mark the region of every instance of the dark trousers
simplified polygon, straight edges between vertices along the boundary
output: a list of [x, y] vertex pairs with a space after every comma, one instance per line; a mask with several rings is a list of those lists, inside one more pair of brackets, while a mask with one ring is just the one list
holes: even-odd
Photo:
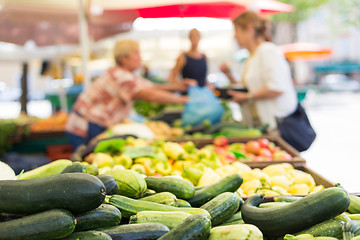
[[68, 140], [70, 143], [74, 148], [75, 149], [81, 145], [85, 144], [85, 145], [89, 143], [89, 141], [106, 130], [107, 129], [103, 127], [91, 122], [89, 122], [88, 127], [88, 134], [87, 138], [82, 137], [68, 132], [66, 133]]

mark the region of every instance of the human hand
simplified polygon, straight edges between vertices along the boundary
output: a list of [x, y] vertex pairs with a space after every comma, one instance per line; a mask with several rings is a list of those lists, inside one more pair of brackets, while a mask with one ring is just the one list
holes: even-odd
[[226, 62], [222, 62], [224, 63], [221, 63], [219, 67], [220, 71], [221, 71], [225, 74], [229, 74], [231, 71], [230, 67], [229, 66]]
[[187, 86], [197, 86], [198, 84], [196, 80], [191, 78], [185, 78], [183, 81], [183, 83]]
[[241, 91], [228, 90], [227, 92], [232, 98], [231, 97], [230, 101], [238, 102], [239, 103], [243, 103], [247, 101], [248, 99], [248, 93], [240, 92]]

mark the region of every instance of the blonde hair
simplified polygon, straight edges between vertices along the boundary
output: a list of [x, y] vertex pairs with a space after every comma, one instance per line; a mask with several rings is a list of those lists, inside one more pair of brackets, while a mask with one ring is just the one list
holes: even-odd
[[251, 11], [247, 11], [241, 14], [233, 20], [233, 24], [243, 29], [247, 29], [251, 24], [255, 31], [255, 37], [262, 37], [267, 41], [271, 41], [270, 29], [271, 23], [268, 19], [262, 18], [256, 13]]
[[128, 56], [134, 51], [139, 50], [139, 44], [137, 41], [131, 40], [121, 40], [116, 43], [114, 49], [114, 57], [116, 64], [121, 66], [122, 64], [119, 58], [123, 56]]

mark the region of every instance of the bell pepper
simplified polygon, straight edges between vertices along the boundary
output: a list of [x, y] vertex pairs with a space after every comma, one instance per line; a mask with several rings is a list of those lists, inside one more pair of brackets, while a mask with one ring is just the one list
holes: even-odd
[[185, 155], [185, 151], [180, 144], [173, 142], [165, 142], [163, 146], [163, 150], [166, 155], [171, 158], [175, 160], [177, 160], [181, 158]]

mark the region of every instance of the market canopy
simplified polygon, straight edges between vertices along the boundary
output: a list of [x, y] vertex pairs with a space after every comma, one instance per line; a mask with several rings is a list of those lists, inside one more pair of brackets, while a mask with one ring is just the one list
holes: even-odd
[[[265, 13], [269, 13], [288, 12], [293, 10], [292, 6], [272, 0], [259, 0], [255, 1], [247, 0], [229, 0], [225, 1], [217, 0], [138, 0], [134, 1], [124, 0], [110, 0], [104, 1], [96, 0], [88, 1], [84, 0], [85, 5], [84, 9], [89, 30], [90, 39], [97, 40], [130, 30], [133, 22], [137, 17], [150, 18], [179, 17], [203, 17], [224, 18], [231, 19], [249, 8], [256, 9], [260, 12]], [[37, 46], [42, 46], [66, 44], [75, 44], [79, 43], [79, 32], [78, 15], [79, 1], [69, 0], [34, 0], [30, 1], [24, 0], [0, 0], [0, 41], [8, 42], [23, 45], [29, 40], [33, 40]]]
[[305, 61], [320, 60], [327, 59], [331, 58], [332, 54], [332, 49], [321, 45], [312, 43], [304, 42], [295, 42], [297, 43], [288, 44], [279, 46], [280, 50], [282, 51], [285, 57], [286, 58], [291, 61], [295, 61], [300, 60]]

